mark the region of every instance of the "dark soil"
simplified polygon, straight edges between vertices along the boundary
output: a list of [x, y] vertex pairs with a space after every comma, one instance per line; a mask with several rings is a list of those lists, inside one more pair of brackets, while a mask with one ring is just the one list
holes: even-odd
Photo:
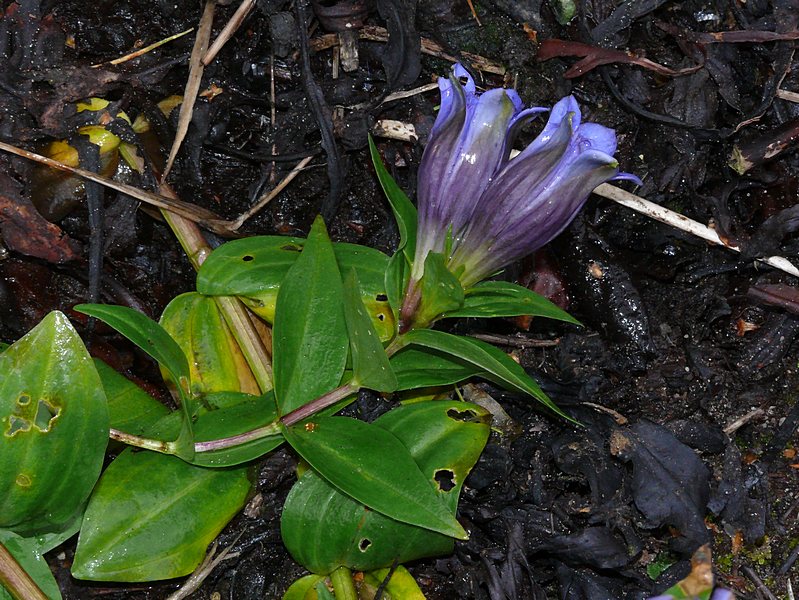
[[[333, 238], [393, 250], [399, 238], [370, 164], [365, 136], [378, 118], [414, 124], [419, 141], [377, 140], [394, 175], [411, 195], [424, 141], [439, 101], [435, 91], [381, 104], [390, 91], [414, 88], [448, 72], [449, 61], [415, 52], [419, 33], [470, 65], [461, 52], [477, 53], [506, 67], [505, 77], [473, 70], [481, 87], [515, 85], [526, 104], [548, 106], [570, 92], [579, 99], [585, 118], [617, 129], [620, 166], [645, 180], [638, 194], [707, 224], [744, 249], [741, 255], [708, 244], [600, 198], [592, 198], [576, 223], [543, 253], [506, 271], [506, 276], [567, 303], [584, 328], [546, 322], [472, 320], [447, 325], [462, 333], [495, 333], [560, 406], [584, 423], [582, 430], [537, 412], [528, 400], [486, 387], [518, 425], [511, 433], [494, 433], [463, 494], [459, 517], [473, 536], [450, 556], [408, 565], [429, 599], [643, 599], [687, 575], [690, 555], [701, 543], [712, 542], [718, 580], [745, 598], [783, 598], [799, 552], [797, 457], [799, 294], [794, 277], [752, 262], [758, 256], [797, 257], [799, 155], [789, 147], [799, 121], [799, 104], [778, 97], [778, 89], [799, 92], [795, 43], [799, 6], [793, 1], [578, 2], [578, 15], [567, 25], [558, 25], [550, 0], [476, 2], [479, 27], [464, 0], [367, 1], [367, 24], [389, 27], [392, 44], [360, 40], [360, 67], [332, 79], [332, 49], [312, 52], [305, 76], [295, 22], [302, 17], [287, 0], [262, 0], [206, 72], [201, 90], [216, 84], [223, 93], [198, 100], [192, 126], [170, 179], [181, 198], [234, 218], [306, 155], [317, 153], [307, 169], [245, 227], [244, 234], [305, 234], [317, 212], [325, 214]], [[120, 67], [87, 68], [196, 25], [203, 7], [195, 1], [20, 1], [20, 6], [3, 1], [6, 16], [0, 25], [0, 139], [35, 150], [48, 140], [75, 137], [74, 101], [96, 95], [115, 101], [133, 117], [141, 111], [154, 119], [156, 102], [183, 91], [193, 36], [187, 36]], [[90, 213], [81, 197], [62, 206], [54, 199], [73, 196], [69, 183], [4, 153], [0, 157], [0, 251], [0, 340], [13, 342], [52, 309], [67, 310], [89, 298]], [[193, 271], [166, 225], [111, 192], [104, 193], [101, 300], [134, 306], [156, 317], [171, 298], [193, 287]], [[240, 554], [216, 568], [193, 598], [276, 599], [302, 571], [281, 547], [279, 509], [294, 480], [294, 457], [280, 449], [257, 466], [257, 502], [228, 526], [219, 540]], [[572, 56], [537, 62], [538, 43], [557, 38], [567, 53], [578, 54], [575, 42], [630, 51], [674, 70], [700, 68], [676, 77], [617, 61], [569, 79]], [[142, 585], [86, 584], [68, 576], [74, 540], [48, 556], [67, 598], [165, 598], [181, 581]], [[154, 366], [99, 325], [84, 335], [95, 353], [165, 397]], [[174, 133], [175, 115], [155, 123], [164, 155]], [[383, 402], [364, 394], [353, 409], [370, 418]], [[743, 176], [728, 166], [736, 146], [753, 165]], [[270, 63], [274, 55], [276, 127], [271, 126]], [[238, 3], [217, 9], [214, 32], [220, 31]], [[700, 35], [712, 32], [742, 32], [726, 38]], [[35, 215], [29, 199], [58, 229]], [[771, 42], [759, 31], [786, 34]]]

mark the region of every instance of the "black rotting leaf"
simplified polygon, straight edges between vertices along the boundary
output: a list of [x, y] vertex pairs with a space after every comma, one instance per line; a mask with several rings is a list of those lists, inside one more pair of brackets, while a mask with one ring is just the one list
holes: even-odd
[[[575, 297], [579, 300], [581, 307], [592, 321], [618, 343], [633, 346], [638, 352], [630, 353], [629, 359], [637, 362], [654, 352], [647, 309], [630, 275], [617, 259], [608, 252], [609, 244], [595, 232], [590, 230], [582, 219], [578, 218], [577, 225], [573, 227], [569, 236], [562, 236], [560, 248], [564, 251], [564, 266]], [[633, 368], [640, 368], [642, 364], [635, 364]]]
[[544, 542], [540, 549], [555, 556], [560, 560], [572, 566], [587, 566], [597, 569], [618, 569], [627, 565], [630, 561], [625, 543], [607, 527], [596, 526], [583, 529], [573, 534], [554, 536]]
[[725, 525], [735, 531], [740, 531], [747, 543], [753, 543], [761, 539], [765, 533], [766, 517], [768, 510], [768, 487], [767, 474], [761, 464], [755, 463], [743, 467], [741, 451], [731, 442], [725, 450], [721, 479], [708, 504], [709, 509], [715, 514], [720, 515]]
[[389, 90], [414, 83], [417, 79], [421, 70], [421, 62], [420, 37], [414, 26], [417, 0], [377, 0], [377, 5], [380, 15], [386, 22], [386, 27], [389, 33], [389, 40], [382, 54], [382, 62], [386, 72]]
[[560, 588], [562, 592], [561, 596], [562, 600], [618, 600], [631, 597], [624, 593], [624, 586], [623, 581], [617, 578], [603, 577], [588, 569], [574, 569], [559, 562], [556, 572]]
[[[600, 415], [593, 411], [584, 411], [575, 416], [585, 428], [578, 431], [567, 431], [556, 438], [551, 445], [552, 453], [559, 468], [566, 473], [583, 476], [590, 487], [591, 493], [592, 513], [602, 512], [607, 505], [613, 505], [613, 501], [622, 489], [623, 481], [622, 468], [607, 454], [606, 445], [609, 429], [607, 415]], [[607, 423], [601, 423], [603, 416]]]
[[628, 428], [617, 428], [611, 435], [610, 444], [611, 452], [622, 460], [632, 464], [633, 474], [631, 489], [636, 506], [646, 519], [646, 526], [653, 528], [669, 525], [680, 534], [671, 541], [675, 550], [685, 554], [691, 553], [710, 538], [704, 519], [709, 493], [710, 472], [698, 456], [663, 427], [643, 420]]

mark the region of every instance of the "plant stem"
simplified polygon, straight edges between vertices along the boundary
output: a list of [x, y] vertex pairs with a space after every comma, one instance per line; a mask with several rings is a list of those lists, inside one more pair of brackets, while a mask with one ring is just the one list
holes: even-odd
[[17, 600], [48, 600], [48, 598], [42, 591], [33, 579], [25, 571], [19, 564], [13, 555], [0, 543], [0, 585], [4, 588]]
[[333, 587], [336, 600], [358, 600], [358, 596], [353, 581], [351, 571], [345, 567], [339, 567], [331, 573], [330, 577]]
[[111, 428], [109, 432], [109, 438], [115, 440], [122, 442], [128, 445], [150, 450], [165, 454], [174, 454], [174, 443], [161, 440], [156, 440], [142, 437]]
[[[215, 296], [214, 299], [239, 346], [262, 392], [265, 393], [273, 388], [272, 377], [271, 360], [263, 341], [256, 330], [245, 308], [237, 298], [224, 296]], [[162, 210], [163, 215], [194, 267], [198, 269], [211, 250], [197, 225], [187, 219], [167, 210]], [[158, 191], [166, 197], [177, 197], [167, 184], [161, 184]]]
[[195, 443], [194, 448], [196, 453], [207, 452], [237, 446], [252, 441], [276, 435], [280, 435], [281, 431], [279, 424], [276, 421], [268, 425], [240, 434], [226, 438], [209, 441]]
[[280, 419], [284, 426], [290, 426], [321, 411], [337, 403], [337, 402], [358, 391], [359, 386], [350, 382], [335, 389], [287, 414]]

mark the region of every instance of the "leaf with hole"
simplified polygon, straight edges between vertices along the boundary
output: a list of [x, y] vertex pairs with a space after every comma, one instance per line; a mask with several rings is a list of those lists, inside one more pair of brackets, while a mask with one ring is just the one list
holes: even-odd
[[579, 321], [561, 309], [544, 297], [524, 287], [503, 281], [484, 281], [466, 290], [464, 303], [461, 308], [447, 311], [445, 317], [509, 317], [522, 315], [539, 316], [580, 325]]
[[[313, 572], [327, 573], [342, 565], [353, 569], [367, 570], [390, 566], [394, 560], [404, 562], [427, 556], [442, 555], [451, 552], [453, 545], [452, 537], [420, 527], [401, 522], [369, 509], [328, 482], [315, 471], [309, 470], [300, 479], [290, 492], [284, 507], [281, 523], [281, 531], [285, 544], [297, 561]], [[376, 419], [372, 426], [390, 433], [407, 449], [426, 481], [427, 488], [444, 503], [449, 514], [454, 517], [461, 488], [467, 475], [479, 457], [490, 431], [490, 414], [476, 405], [451, 401], [437, 401], [405, 406], [393, 410]]]
[[482, 370], [484, 378], [508, 389], [530, 395], [558, 415], [570, 420], [548, 397], [522, 367], [507, 355], [491, 345], [476, 339], [432, 330], [413, 330], [401, 337], [404, 346], [415, 346], [431, 349], [450, 356]]
[[80, 338], [62, 313], [55, 311], [48, 314], [35, 328], [0, 355], [0, 485], [0, 527], [22, 535], [62, 529], [82, 506], [99, 476], [108, 440], [109, 418], [105, 395], [94, 365]]
[[383, 428], [347, 417], [316, 417], [304, 424], [284, 429], [286, 440], [320, 475], [342, 491], [370, 508], [394, 519], [462, 539], [467, 538], [466, 533], [438, 496], [405, 447], [395, 436]]
[[100, 319], [126, 337], [154, 359], [168, 371], [173, 381], [179, 382], [177, 389], [180, 396], [182, 412], [184, 416], [180, 432], [173, 444], [174, 452], [185, 459], [190, 459], [193, 453], [193, 435], [191, 427], [194, 406], [190, 399], [188, 387], [190, 375], [187, 359], [181, 348], [161, 326], [141, 312], [122, 306], [95, 304], [81, 304], [74, 307], [75, 311]]
[[251, 487], [247, 466], [224, 469], [210, 469], [191, 465], [176, 457], [152, 452], [127, 449], [114, 460], [101, 477], [87, 507], [72, 567], [73, 577], [87, 580], [137, 582], [175, 578], [191, 573], [203, 559], [208, 545], [236, 513], [243, 507]]
[[352, 381], [359, 386], [382, 392], [390, 392], [395, 390], [397, 386], [397, 380], [392, 370], [384, 348], [372, 324], [358, 292], [359, 288], [356, 271], [351, 269], [344, 283], [344, 313], [349, 335], [353, 374]]
[[274, 358], [273, 362], [275, 393], [280, 414], [284, 415], [335, 388], [341, 380], [349, 353], [349, 344], [343, 309], [343, 288], [335, 256], [323, 222], [320, 216], [314, 223], [308, 240], [300, 256], [289, 271], [278, 295], [273, 333]]
[[[166, 306], [159, 323], [181, 348], [188, 361], [190, 389], [193, 396], [197, 396], [213, 392], [236, 391], [257, 395], [260, 391], [252, 373], [233, 335], [218, 308], [214, 299], [194, 292], [189, 292], [176, 297]], [[162, 368], [164, 379], [169, 380], [169, 372]]]

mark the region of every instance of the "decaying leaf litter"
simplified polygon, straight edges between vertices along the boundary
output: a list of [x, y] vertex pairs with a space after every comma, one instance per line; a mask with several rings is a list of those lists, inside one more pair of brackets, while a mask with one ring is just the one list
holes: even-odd
[[[582, 431], [532, 412], [526, 402], [488, 387], [516, 425], [495, 434], [465, 487], [460, 519], [473, 536], [450, 557], [410, 565], [429, 598], [642, 598], [687, 574], [689, 554], [701, 543], [712, 541], [720, 581], [746, 598], [784, 597], [797, 555], [795, 427], [797, 297], [794, 277], [751, 264], [754, 257], [796, 255], [797, 158], [791, 144], [799, 114], [795, 43], [799, 9], [795, 2], [577, 3], [577, 13], [567, 25], [557, 24], [555, 2], [475, 4], [480, 26], [465, 2], [379, 2], [360, 11], [362, 29], [354, 42], [319, 5], [258, 2], [239, 30], [204, 71], [191, 123], [168, 180], [180, 198], [228, 220], [237, 218], [308, 156], [307, 167], [239, 231], [305, 235], [316, 212], [324, 213], [334, 238], [390, 250], [398, 236], [369, 164], [365, 134], [385, 119], [410, 126], [423, 143], [435, 116], [435, 91], [386, 102], [392, 92], [417, 87], [448, 71], [447, 56], [484, 67], [484, 87], [504, 83], [517, 87], [526, 103], [545, 106], [572, 92], [595, 120], [618, 130], [622, 165], [645, 180], [637, 194], [705, 223], [743, 251], [740, 257], [595, 197], [571, 229], [537, 257], [509, 269], [505, 276], [563, 299], [585, 328], [542, 323], [461, 321], [449, 325], [458, 331], [494, 335], [543, 381], [546, 393], [585, 425]], [[52, 139], [74, 139], [83, 121], [74, 103], [96, 95], [124, 110], [148, 115], [166, 158], [177, 127], [177, 109], [164, 118], [155, 106], [170, 95], [183, 93], [193, 41], [191, 34], [116, 67], [107, 62], [143, 46], [198, 25], [203, 8], [195, 3], [124, 3], [86, 10], [86, 2], [5, 4], [0, 39], [0, 134], [2, 141], [36, 151]], [[48, 171], [3, 154], [0, 226], [4, 242], [0, 336], [15, 340], [53, 308], [66, 309], [89, 298], [95, 280], [101, 297], [157, 315], [172, 297], [192, 287], [193, 271], [166, 227], [125, 196], [86, 187], [88, 202], [75, 198], [76, 180], [51, 179]], [[219, 539], [235, 551], [209, 575], [196, 597], [276, 598], [300, 571], [281, 547], [277, 512], [293, 480], [293, 459], [279, 450], [260, 466], [256, 497]], [[68, 544], [49, 555], [66, 597], [166, 598], [181, 582], [117, 588], [73, 581], [67, 571], [73, 548]], [[85, 335], [95, 353], [165, 397], [148, 362], [99, 325]], [[381, 138], [378, 147], [405, 189], [413, 192], [422, 143]], [[386, 402], [365, 393], [353, 409], [377, 417]], [[558, 40], [561, 58], [538, 62], [537, 45]], [[211, 37], [221, 31], [235, 6], [216, 6]], [[156, 174], [127, 174], [127, 182], [155, 191]], [[594, 70], [572, 67], [593, 46]], [[680, 75], [640, 67], [645, 58]], [[630, 60], [602, 62], [621, 49]], [[388, 31], [382, 41], [373, 41], [376, 26]], [[345, 52], [358, 49], [357, 68]]]

